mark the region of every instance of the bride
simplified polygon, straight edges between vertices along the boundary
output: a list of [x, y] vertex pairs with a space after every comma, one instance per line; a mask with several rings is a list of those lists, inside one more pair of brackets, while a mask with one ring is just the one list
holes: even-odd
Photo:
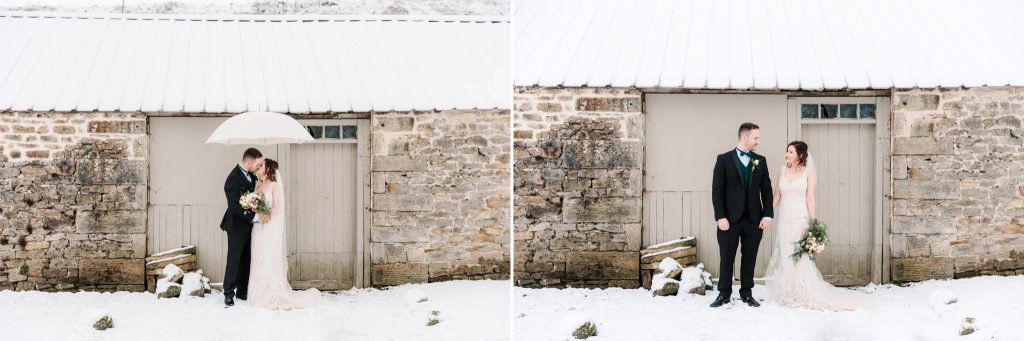
[[286, 258], [285, 225], [286, 220], [285, 195], [277, 162], [266, 158], [264, 164], [257, 169], [258, 182], [255, 190], [264, 194], [271, 208], [269, 221], [262, 224], [258, 223], [253, 226], [251, 250], [252, 255], [248, 294], [251, 305], [273, 309], [291, 309], [311, 307], [320, 303], [321, 297], [319, 290], [313, 288], [303, 291], [294, 291], [287, 280], [288, 266]]
[[795, 141], [788, 144], [785, 158], [786, 164], [781, 167], [781, 177], [774, 192], [773, 206], [775, 210], [776, 237], [766, 279], [769, 299], [778, 304], [830, 311], [838, 311], [853, 310], [866, 302], [866, 295], [859, 292], [843, 288], [838, 288], [825, 281], [814, 263], [808, 255], [804, 255], [797, 261], [793, 261], [791, 256], [795, 249], [795, 243], [802, 237], [809, 225], [809, 218], [816, 218], [815, 189], [817, 178], [813, 160], [808, 153], [808, 145], [801, 141]]

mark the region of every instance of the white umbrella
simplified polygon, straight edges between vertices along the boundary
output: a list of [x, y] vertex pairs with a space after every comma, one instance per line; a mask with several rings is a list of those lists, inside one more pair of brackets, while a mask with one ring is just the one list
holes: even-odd
[[205, 143], [218, 143], [228, 145], [266, 145], [313, 142], [314, 140], [307, 130], [296, 120], [286, 115], [272, 112], [247, 112], [232, 117], [221, 124], [210, 136]]

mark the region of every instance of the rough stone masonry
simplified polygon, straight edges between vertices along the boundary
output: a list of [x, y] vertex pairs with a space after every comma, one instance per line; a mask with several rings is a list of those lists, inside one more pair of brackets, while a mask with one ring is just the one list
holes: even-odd
[[515, 284], [527, 287], [554, 286], [598, 287], [613, 286], [633, 288], [639, 287], [639, 250], [641, 245], [643, 134], [643, 115], [641, 109], [641, 92], [629, 89], [603, 88], [544, 89], [518, 89], [515, 96], [514, 173]]
[[408, 112], [374, 113], [371, 118], [372, 192], [371, 252], [373, 285], [388, 285], [456, 279], [507, 279], [510, 261], [509, 210], [509, 110], [453, 110], [438, 112]]
[[1019, 87], [895, 91], [893, 97], [893, 140], [892, 175], [893, 185], [891, 237], [892, 254], [892, 280], [897, 282], [994, 274], [1003, 275], [1024, 274], [1024, 127], [1024, 88]]
[[144, 286], [143, 264], [146, 250], [147, 152], [146, 118], [138, 113], [51, 113], [0, 112], [0, 243], [0, 289], [57, 291], [78, 289], [142, 291]]

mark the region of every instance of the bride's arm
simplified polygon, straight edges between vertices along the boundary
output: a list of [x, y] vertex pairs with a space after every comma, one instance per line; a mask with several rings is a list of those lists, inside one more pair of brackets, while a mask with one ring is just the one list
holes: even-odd
[[273, 186], [274, 186], [272, 191], [273, 201], [271, 209], [271, 217], [276, 212], [281, 205], [281, 200], [283, 199], [281, 196], [281, 186], [279, 182], [274, 182]]
[[813, 219], [816, 218], [816, 203], [815, 198], [816, 176], [816, 171], [811, 171], [808, 175], [808, 183], [806, 196], [809, 218]]
[[782, 177], [785, 177], [785, 166], [783, 165], [780, 169], [780, 179], [776, 183], [773, 194], [773, 202], [772, 207], [776, 209], [781, 198], [779, 186], [781, 186], [781, 183]]

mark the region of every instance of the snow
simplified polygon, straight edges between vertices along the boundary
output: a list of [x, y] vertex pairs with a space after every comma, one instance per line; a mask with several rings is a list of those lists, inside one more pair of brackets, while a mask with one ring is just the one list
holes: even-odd
[[119, 13], [157, 13], [254, 14], [351, 14], [416, 15], [506, 15], [509, 11], [509, 0], [411, 0], [377, 1], [355, 0], [296, 0], [278, 1], [256, 0], [123, 0], [124, 6], [122, 12], [122, 0], [4, 0], [0, 6], [0, 10], [49, 10]]
[[411, 288], [404, 293], [403, 297], [406, 304], [412, 305], [428, 301], [429, 299], [425, 292], [421, 290], [415, 288]]
[[[715, 309], [708, 306], [718, 293], [710, 290], [705, 296], [689, 295], [653, 297], [644, 289], [537, 289], [515, 288], [515, 338], [522, 340], [571, 340], [571, 332], [561, 328], [551, 328], [552, 321], [590, 319], [598, 324], [598, 336], [587, 340], [670, 340], [675, 339], [708, 340], [717, 339], [800, 340], [1012, 340], [1024, 338], [1024, 324], [1019, 323], [1019, 308], [1024, 305], [1024, 293], [1014, 288], [1024, 287], [1024, 276], [1008, 277], [981, 277], [952, 280], [935, 280], [911, 284], [906, 287], [891, 285], [871, 285], [857, 289], [867, 293], [875, 303], [863, 310], [847, 312], [828, 312], [779, 306], [764, 300], [760, 308], [752, 308], [737, 302]], [[937, 308], [930, 303], [929, 296], [946, 296], [953, 293], [959, 302]], [[976, 319], [971, 325], [976, 331], [970, 335], [960, 336], [961, 326], [968, 317]], [[761, 299], [767, 298], [764, 286], [759, 285], [754, 288], [754, 296]]]
[[147, 265], [165, 261], [169, 260], [173, 260], [177, 259], [184, 258], [191, 256], [192, 255], [182, 254], [184, 255], [179, 255], [172, 257], [163, 259], [159, 259], [151, 261], [146, 263]]
[[941, 308], [944, 306], [958, 302], [956, 295], [953, 291], [946, 289], [936, 289], [931, 293], [929, 297], [929, 301], [933, 308]]
[[661, 274], [669, 273], [673, 270], [681, 267], [681, 265], [674, 259], [670, 257], [666, 257], [660, 261], [658, 267], [661, 271], [660, 275]]
[[700, 287], [704, 285], [703, 276], [703, 272], [702, 268], [694, 267], [688, 267], [683, 269], [680, 279], [679, 293], [686, 293], [695, 288]]
[[1000, 0], [952, 1], [820, 1], [792, 0], [644, 1], [619, 0], [581, 1], [518, 0], [514, 2], [515, 86], [653, 87], [699, 89], [802, 89], [806, 90], [922, 87], [999, 86], [1024, 84], [1024, 65], [1015, 62], [1024, 51], [1024, 41], [1019, 34], [1019, 13], [1024, 12], [1024, 2]]
[[179, 267], [174, 264], [167, 264], [162, 271], [163, 275], [167, 278], [171, 278], [178, 274], [182, 274], [184, 273]]
[[642, 258], [654, 257], [657, 256], [670, 253], [679, 251], [691, 248], [691, 246], [682, 246], [684, 247], [679, 247], [670, 249], [663, 251], [648, 254], [641, 257]]
[[189, 296], [191, 293], [204, 288], [204, 283], [202, 274], [197, 272], [191, 272], [184, 275], [181, 286], [181, 297]]
[[687, 236], [679, 239], [671, 240], [657, 244], [645, 247], [647, 248], [645, 249], [650, 249], [657, 248], [672, 244], [684, 242], [694, 239], [695, 237], [691, 236]]
[[187, 245], [176, 248], [164, 251], [153, 254], [147, 257], [148, 258], [153, 258], [158, 257], [180, 251], [196, 247], [193, 245]]
[[[384, 290], [372, 289], [355, 289], [325, 294], [325, 304], [310, 309], [287, 311], [277, 311], [252, 307], [247, 301], [237, 301], [234, 307], [224, 308], [222, 294], [214, 293], [203, 298], [195, 297], [159, 299], [148, 293], [100, 293], [94, 292], [60, 293], [0, 291], [0, 340], [165, 340], [170, 327], [176, 339], [187, 340], [509, 340], [509, 281], [452, 281], [438, 283], [403, 285]], [[419, 290], [429, 296], [430, 300], [413, 307], [403, 304], [403, 294], [411, 289]], [[110, 315], [114, 321], [114, 328], [104, 331], [95, 331], [91, 325], [103, 315]], [[433, 312], [438, 310], [441, 322], [433, 327], [425, 325]]]

